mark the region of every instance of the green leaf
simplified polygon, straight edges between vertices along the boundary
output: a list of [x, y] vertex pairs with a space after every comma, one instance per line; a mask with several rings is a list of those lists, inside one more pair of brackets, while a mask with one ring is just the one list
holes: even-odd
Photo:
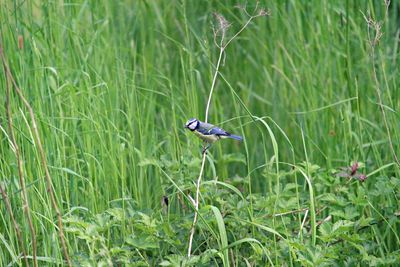
[[131, 235], [125, 240], [128, 244], [136, 248], [146, 250], [151, 249], [155, 249], [159, 248], [159, 243], [157, 239], [155, 237], [147, 235], [148, 236], [143, 235], [139, 236]]
[[164, 260], [157, 265], [161, 266], [172, 266], [172, 263], [167, 260]]
[[125, 211], [121, 208], [111, 208], [113, 209], [109, 209], [105, 212], [107, 213], [113, 217], [118, 221], [122, 221], [124, 220], [126, 216], [125, 215]]
[[[227, 247], [228, 245], [228, 241], [225, 226], [224, 219], [223, 221], [222, 215], [220, 211], [217, 207], [213, 206], [211, 206], [211, 208], [213, 212], [217, 222], [219, 233], [220, 240], [221, 244], [221, 249]], [[224, 266], [229, 266], [229, 259], [228, 250], [223, 250], [222, 252], [223, 256]]]
[[[332, 228], [332, 224], [330, 222], [326, 222], [322, 224], [321, 224], [319, 228], [319, 231], [322, 236], [323, 237], [327, 237], [331, 236]], [[328, 241], [330, 240], [325, 240]]]
[[335, 232], [336, 234], [340, 233], [344, 233], [347, 232], [353, 228], [354, 224], [354, 222], [349, 221], [345, 220], [342, 220], [335, 222], [332, 228], [332, 232]]

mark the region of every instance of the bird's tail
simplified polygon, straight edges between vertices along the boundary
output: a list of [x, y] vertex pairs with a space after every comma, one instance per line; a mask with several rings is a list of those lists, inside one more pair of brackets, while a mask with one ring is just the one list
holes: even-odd
[[242, 141], [244, 139], [240, 136], [234, 135], [230, 135], [227, 137], [240, 141]]

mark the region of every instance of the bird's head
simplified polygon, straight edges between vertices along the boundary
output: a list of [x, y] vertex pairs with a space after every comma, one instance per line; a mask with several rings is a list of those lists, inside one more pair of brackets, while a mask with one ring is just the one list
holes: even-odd
[[186, 128], [192, 131], [196, 130], [199, 126], [200, 122], [195, 118], [191, 118], [193, 119], [190, 119], [186, 122], [185, 127]]

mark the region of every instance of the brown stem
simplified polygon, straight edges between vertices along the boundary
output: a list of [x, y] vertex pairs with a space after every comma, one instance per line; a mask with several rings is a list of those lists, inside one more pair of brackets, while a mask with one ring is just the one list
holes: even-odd
[[37, 259], [37, 249], [36, 234], [32, 220], [29, 202], [25, 182], [23, 168], [23, 164], [20, 153], [20, 150], [15, 137], [10, 101], [10, 83], [11, 79], [8, 70], [8, 68], [5, 63], [2, 47], [0, 47], [0, 53], [2, 57], [3, 61], [3, 65], [5, 73], [6, 79], [6, 110], [8, 125], [9, 134], [12, 145], [17, 162], [18, 174], [19, 178], [19, 182], [21, 189], [21, 193], [23, 208], [24, 213], [27, 219], [29, 227], [31, 234], [32, 241], [33, 259], [34, 266], [36, 267], [38, 266]]
[[373, 69], [373, 80], [374, 78], [376, 92], [381, 113], [385, 128], [388, 138], [390, 150], [397, 165], [400, 167], [400, 161], [396, 153], [392, 139], [388, 121], [387, 120], [386, 112], [384, 106], [381, 94], [381, 90], [379, 84], [376, 67], [375, 64], [376, 64], [375, 59], [375, 46], [372, 46], [372, 50], [371, 54]]
[[28, 261], [26, 249], [23, 242], [22, 237], [21, 231], [17, 222], [14, 216], [10, 202], [7, 194], [5, 190], [1, 184], [0, 185], [0, 192], [5, 203], [6, 207], [7, 210], [10, 215], [11, 220], [14, 226], [16, 232], [19, 245], [22, 251], [22, 254], [25, 261], [25, 265], [29, 267], [30, 266]]
[[8, 65], [1, 45], [0, 46], [0, 55], [2, 59], [4, 68], [7, 76], [11, 81], [14, 86], [14, 90], [22, 101], [25, 107], [28, 109], [31, 120], [34, 137], [36, 142], [42, 165], [44, 169], [45, 173], [45, 177], [47, 188], [50, 198], [53, 207], [56, 213], [58, 225], [58, 230], [59, 236], [63, 250], [63, 253], [68, 266], [72, 266], [69, 256], [64, 234], [62, 220], [62, 216], [55, 197], [54, 191], [52, 185], [52, 179], [49, 172], [45, 154], [41, 141], [34, 113], [32, 107], [24, 96], [22, 92], [18, 86], [12, 74]]
[[[372, 62], [372, 70], [373, 78], [375, 85], [375, 89], [378, 100], [378, 104], [381, 112], [384, 125], [388, 139], [389, 143], [389, 147], [395, 161], [400, 168], [400, 161], [396, 153], [391, 135], [390, 129], [386, 114], [385, 108], [383, 103], [379, 81], [377, 74], [376, 61], [376, 56], [375, 49], [378, 44], [383, 33], [382, 34], [381, 27], [383, 26], [372, 18], [364, 15], [364, 17], [368, 25], [368, 38], [371, 51], [370, 57]], [[388, 8], [390, 1], [385, 1], [386, 9], [385, 16], [384, 20], [386, 20], [388, 16]], [[371, 28], [373, 28], [373, 35], [371, 32]]]

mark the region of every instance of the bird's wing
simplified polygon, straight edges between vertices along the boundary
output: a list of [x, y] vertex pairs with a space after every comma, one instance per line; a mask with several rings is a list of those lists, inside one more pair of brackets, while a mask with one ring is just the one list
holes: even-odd
[[208, 130], [215, 127], [215, 125], [209, 123], [201, 122], [200, 123], [200, 127], [205, 129], [209, 129]]
[[210, 129], [211, 129], [215, 126], [213, 125], [208, 123], [200, 122], [200, 124], [198, 128], [196, 130], [201, 133], [205, 135], [209, 135], [210, 133], [209, 134]]
[[210, 135], [210, 128], [201, 127], [201, 126], [196, 129], [196, 130], [202, 134], [205, 135]]
[[197, 130], [201, 133], [205, 135], [212, 135], [227, 136], [230, 134], [226, 132], [226, 131], [214, 125], [207, 123], [201, 122], [200, 126]]
[[208, 134], [216, 135], [227, 136], [230, 134], [228, 133], [224, 130], [220, 128], [216, 127], [214, 127], [212, 128], [208, 131], [210, 133]]

